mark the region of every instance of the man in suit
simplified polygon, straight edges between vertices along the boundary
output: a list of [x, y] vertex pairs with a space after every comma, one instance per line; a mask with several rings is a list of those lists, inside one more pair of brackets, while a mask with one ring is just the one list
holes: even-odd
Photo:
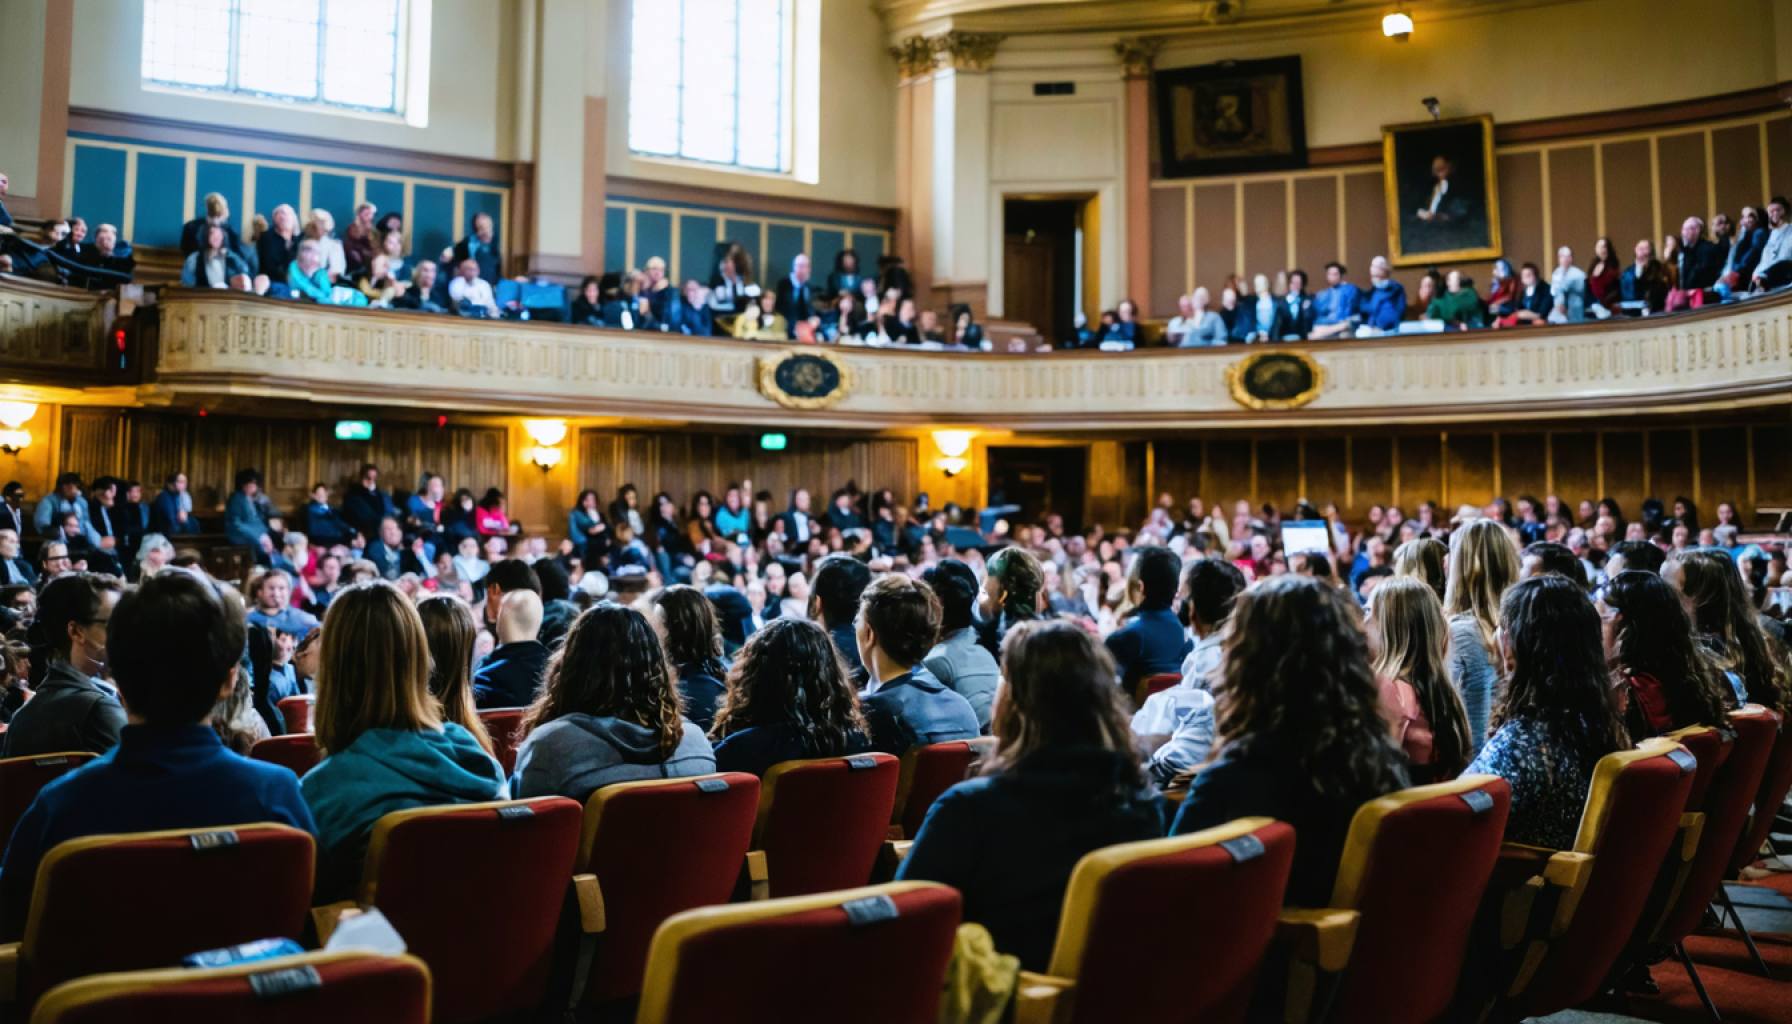
[[1306, 271], [1295, 268], [1288, 276], [1288, 292], [1279, 300], [1284, 310], [1286, 321], [1283, 332], [1278, 337], [1288, 340], [1304, 339], [1313, 331], [1315, 314], [1312, 296], [1307, 291], [1308, 281]]
[[1679, 287], [1685, 291], [1703, 290], [1714, 284], [1722, 265], [1723, 254], [1719, 253], [1716, 244], [1705, 238], [1705, 223], [1700, 217], [1692, 216], [1684, 221], [1681, 228], [1682, 245], [1677, 264]]
[[795, 338], [798, 322], [809, 322], [813, 328], [820, 325], [815, 309], [816, 288], [810, 281], [811, 263], [809, 255], [800, 253], [793, 258], [790, 274], [778, 282], [776, 290], [776, 311], [786, 319], [788, 337]]
[[26, 533], [26, 524], [29, 520], [21, 508], [25, 497], [25, 489], [21, 483], [15, 480], [7, 482], [0, 492], [0, 526], [11, 529], [20, 537]]
[[342, 518], [364, 538], [371, 540], [379, 535], [381, 520], [397, 517], [397, 510], [389, 494], [378, 487], [379, 469], [375, 464], [363, 464], [358, 483], [344, 495], [341, 510]]
[[12, 527], [0, 527], [0, 585], [13, 585], [36, 586], [37, 575], [27, 559], [21, 555], [19, 535]]
[[1267, 275], [1257, 274], [1253, 279], [1253, 295], [1240, 298], [1230, 338], [1235, 344], [1279, 340], [1288, 330], [1285, 307], [1272, 293]]
[[778, 518], [788, 546], [795, 548], [808, 543], [809, 538], [817, 532], [817, 525], [811, 514], [811, 495], [806, 489], [798, 488], [793, 491], [788, 510]]
[[171, 538], [181, 534], [194, 534], [200, 532], [199, 523], [192, 513], [192, 502], [188, 490], [188, 478], [184, 473], [176, 472], [169, 475], [162, 490], [151, 503], [150, 510], [149, 529]]
[[450, 265], [457, 267], [464, 261], [470, 259], [477, 263], [477, 276], [493, 286], [499, 282], [501, 270], [501, 257], [495, 235], [493, 220], [488, 213], [480, 212], [472, 217], [469, 236], [458, 241], [453, 248]]
[[1634, 249], [1634, 263], [1621, 274], [1620, 281], [1620, 296], [1624, 303], [1644, 303], [1646, 312], [1657, 313], [1664, 309], [1667, 291], [1664, 271], [1656, 258], [1652, 242], [1646, 238], [1637, 242]]
[[1744, 206], [1740, 212], [1738, 226], [1714, 288], [1722, 298], [1728, 300], [1737, 290], [1745, 290], [1759, 261], [1766, 244], [1768, 233], [1762, 222], [1762, 215], [1758, 207]]

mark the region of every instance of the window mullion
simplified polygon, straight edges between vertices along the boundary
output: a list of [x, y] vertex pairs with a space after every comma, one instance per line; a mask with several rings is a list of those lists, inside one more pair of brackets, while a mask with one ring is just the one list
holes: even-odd
[[240, 0], [232, 0], [229, 11], [230, 25], [226, 88], [232, 92], [240, 91], [239, 76], [242, 22]]

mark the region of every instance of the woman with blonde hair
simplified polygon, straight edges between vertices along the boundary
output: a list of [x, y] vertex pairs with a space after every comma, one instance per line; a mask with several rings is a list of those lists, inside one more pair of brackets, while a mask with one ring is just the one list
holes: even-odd
[[1466, 709], [1473, 753], [1478, 753], [1487, 738], [1494, 697], [1502, 675], [1495, 645], [1501, 602], [1507, 590], [1518, 581], [1520, 565], [1517, 548], [1504, 527], [1492, 519], [1478, 519], [1452, 533], [1444, 603], [1450, 630], [1449, 673]]
[[1440, 602], [1429, 586], [1417, 578], [1395, 576], [1383, 582], [1374, 592], [1369, 607], [1369, 633], [1383, 716], [1388, 720], [1393, 738], [1407, 754], [1415, 784], [1455, 778], [1469, 761], [1470, 736], [1466, 712], [1447, 670], [1448, 632]]
[[460, 725], [489, 753], [496, 753], [489, 733], [476, 711], [472, 686], [472, 663], [478, 628], [471, 609], [467, 602], [452, 594], [436, 594], [424, 598], [416, 604], [424, 628], [431, 665], [428, 688], [440, 704], [444, 720]]
[[1441, 603], [1446, 597], [1446, 565], [1448, 549], [1444, 543], [1434, 538], [1417, 538], [1402, 544], [1396, 549], [1392, 568], [1395, 576], [1416, 578], [1428, 586]]
[[463, 726], [445, 719], [430, 689], [430, 653], [422, 620], [412, 603], [392, 584], [376, 580], [346, 588], [332, 600], [325, 618], [316, 678], [315, 735], [325, 759], [301, 779], [301, 789], [318, 825], [318, 899], [327, 901], [347, 896], [358, 881], [372, 827], [384, 814], [417, 807], [508, 799], [509, 789], [498, 762]]

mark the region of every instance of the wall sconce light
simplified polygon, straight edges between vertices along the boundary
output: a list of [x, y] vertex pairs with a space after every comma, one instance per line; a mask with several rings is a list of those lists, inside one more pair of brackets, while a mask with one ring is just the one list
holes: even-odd
[[527, 419], [523, 421], [524, 430], [535, 444], [524, 451], [525, 458], [545, 472], [561, 463], [564, 453], [558, 446], [566, 437], [568, 430], [565, 420], [549, 419]]
[[6, 429], [0, 431], [0, 451], [15, 456], [31, 445], [33, 438], [29, 431], [22, 428], [37, 412], [38, 406], [34, 403], [14, 401], [0, 401], [0, 422]]
[[968, 430], [937, 430], [932, 433], [932, 438], [942, 457], [935, 463], [949, 479], [967, 470], [970, 461], [965, 457], [970, 449], [974, 433]]
[[1384, 36], [1403, 43], [1408, 41], [1413, 31], [1414, 25], [1411, 16], [1402, 9], [1397, 10], [1384, 16], [1382, 20], [1382, 29]]

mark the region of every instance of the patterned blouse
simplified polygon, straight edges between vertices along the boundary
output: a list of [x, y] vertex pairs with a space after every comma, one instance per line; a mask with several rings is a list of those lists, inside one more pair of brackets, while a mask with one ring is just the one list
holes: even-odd
[[1533, 721], [1513, 719], [1499, 727], [1464, 772], [1497, 775], [1507, 780], [1512, 790], [1511, 808], [1505, 836], [1507, 841], [1565, 850], [1573, 846], [1591, 782], [1593, 762], [1584, 760], [1577, 749], [1552, 741], [1547, 728]]

